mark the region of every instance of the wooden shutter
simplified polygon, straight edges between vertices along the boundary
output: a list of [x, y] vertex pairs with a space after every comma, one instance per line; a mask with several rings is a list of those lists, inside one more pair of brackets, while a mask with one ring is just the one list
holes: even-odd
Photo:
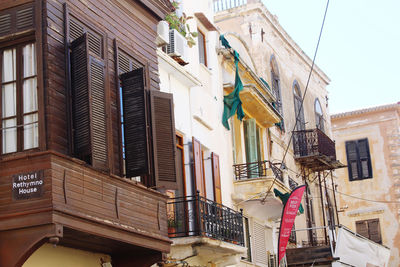
[[356, 224], [356, 232], [362, 236], [367, 237], [365, 238], [369, 238], [368, 227], [367, 221], [363, 220], [364, 221], [357, 221]]
[[219, 160], [219, 156], [213, 152], [212, 152], [211, 156], [212, 160], [212, 169], [214, 188], [214, 196], [215, 202], [222, 204], [221, 184], [220, 177], [220, 171]]
[[148, 121], [146, 114], [147, 105], [146, 104], [147, 99], [145, 90], [144, 89], [144, 68], [140, 68], [121, 75], [122, 96], [124, 120], [125, 161], [126, 169], [126, 177], [134, 177], [149, 174], [150, 166], [149, 158], [148, 135], [147, 129]]
[[357, 147], [357, 143], [354, 141], [347, 141], [346, 144], [346, 149], [347, 159], [349, 178], [350, 180], [354, 180], [359, 178], [359, 172]]
[[373, 241], [381, 244], [382, 242], [380, 230], [379, 219], [371, 219], [373, 220], [368, 220], [368, 228], [369, 238]]
[[105, 67], [103, 62], [90, 56], [88, 52], [88, 42], [87, 35], [85, 34], [71, 43], [71, 85], [73, 97], [73, 101], [74, 152], [75, 156], [93, 165], [93, 167], [105, 170], [107, 167], [107, 150], [105, 102]]
[[368, 139], [361, 139], [363, 140], [358, 140], [358, 146], [360, 165], [361, 174], [360, 172], [360, 178], [368, 178], [372, 177], [372, 169], [369, 150]]
[[35, 25], [35, 12], [33, 4], [28, 4], [4, 10], [0, 12], [0, 36], [8, 35], [11, 34], [31, 29], [33, 29]]
[[268, 265], [267, 251], [266, 248], [265, 227], [262, 225], [258, 223], [254, 222], [253, 225], [253, 234], [252, 234], [254, 245], [253, 247], [254, 251], [254, 260], [256, 264]]
[[154, 169], [156, 188], [177, 189], [178, 187], [176, 176], [176, 166], [175, 161], [176, 149], [174, 116], [173, 103], [173, 96], [174, 95], [158, 91], [152, 90], [150, 93], [153, 142], [154, 160]]
[[89, 112], [90, 114], [89, 101], [89, 58], [87, 46], [87, 40], [86, 35], [83, 35], [71, 43], [71, 79], [73, 114], [73, 125], [74, 133], [73, 137], [74, 141], [74, 152], [75, 156], [90, 163], [91, 153], [91, 143], [90, 136], [91, 134]]
[[204, 183], [202, 161], [203, 161], [202, 156], [201, 145], [199, 141], [193, 137], [192, 138], [192, 142], [193, 162], [193, 170], [195, 185], [195, 189], [200, 192], [200, 196], [206, 197], [206, 195]]
[[105, 67], [104, 62], [89, 55], [90, 61], [90, 76], [89, 74], [90, 82], [90, 96], [89, 100], [91, 112], [91, 116], [90, 121], [91, 121], [92, 153], [92, 164], [94, 168], [107, 169], [107, 130], [105, 100]]

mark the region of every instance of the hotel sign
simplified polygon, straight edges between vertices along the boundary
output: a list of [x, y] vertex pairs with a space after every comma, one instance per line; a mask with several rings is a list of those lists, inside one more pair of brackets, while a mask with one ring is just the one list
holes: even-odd
[[42, 170], [32, 172], [19, 174], [12, 176], [12, 192], [13, 200], [18, 200], [35, 198], [43, 196], [43, 191], [44, 179], [43, 170]]

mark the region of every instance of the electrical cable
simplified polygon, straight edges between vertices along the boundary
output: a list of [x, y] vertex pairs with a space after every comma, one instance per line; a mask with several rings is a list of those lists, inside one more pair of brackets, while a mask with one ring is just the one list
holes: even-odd
[[[312, 73], [314, 68], [316, 56], [318, 51], [321, 38], [324, 26], [327, 13], [329, 5], [329, 0], [327, 0], [327, 2], [321, 27], [320, 31], [316, 48], [314, 54], [310, 71], [308, 77], [305, 89], [303, 94], [301, 103], [299, 111], [296, 117], [296, 120], [292, 131], [290, 137], [289, 141], [285, 150], [285, 152], [281, 161], [281, 164], [284, 164], [284, 161], [291, 143], [295, 129], [299, 120], [300, 115], [303, 108], [303, 105], [308, 88]], [[266, 193], [266, 194], [263, 199], [262, 202], [264, 202], [276, 181], [277, 177], [275, 177], [272, 184]]]

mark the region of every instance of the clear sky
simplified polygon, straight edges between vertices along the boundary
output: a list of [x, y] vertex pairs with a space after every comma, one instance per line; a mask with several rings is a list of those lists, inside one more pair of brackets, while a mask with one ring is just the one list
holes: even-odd
[[[400, 0], [330, 0], [327, 16], [316, 60], [316, 64], [330, 77], [331, 83], [327, 88], [329, 92], [329, 108], [331, 114], [387, 104], [400, 102]], [[272, 14], [277, 15], [280, 23], [292, 38], [306, 53], [312, 60], [316, 46], [327, 0], [262, 0]]]

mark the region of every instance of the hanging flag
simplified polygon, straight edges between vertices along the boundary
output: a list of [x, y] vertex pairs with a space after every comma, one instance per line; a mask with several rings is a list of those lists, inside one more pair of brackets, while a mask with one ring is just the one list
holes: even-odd
[[278, 266], [285, 254], [287, 245], [291, 232], [298, 210], [300, 206], [303, 194], [306, 188], [306, 185], [302, 185], [295, 188], [291, 193], [287, 201], [284, 206], [282, 214], [279, 233], [278, 244]]

